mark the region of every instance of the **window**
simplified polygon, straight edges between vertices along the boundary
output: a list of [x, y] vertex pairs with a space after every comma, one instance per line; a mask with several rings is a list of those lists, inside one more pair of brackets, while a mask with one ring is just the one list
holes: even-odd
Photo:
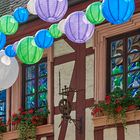
[[0, 117], [4, 123], [5, 121], [6, 123], [6, 90], [2, 90], [4, 91], [0, 91]]
[[44, 59], [43, 60], [36, 64], [32, 65], [24, 65], [23, 68], [23, 99], [23, 105], [25, 110], [34, 109], [44, 108], [45, 110], [47, 103], [47, 98], [46, 100], [47, 92], [47, 61], [48, 60]]
[[139, 31], [135, 31], [135, 32], [124, 34], [118, 37], [114, 37], [110, 39], [108, 39], [108, 48], [109, 46], [107, 53], [107, 75], [109, 75], [107, 78], [107, 93], [114, 90], [114, 88], [119, 87], [125, 91], [125, 92], [128, 91], [134, 95], [140, 92], [140, 33]]

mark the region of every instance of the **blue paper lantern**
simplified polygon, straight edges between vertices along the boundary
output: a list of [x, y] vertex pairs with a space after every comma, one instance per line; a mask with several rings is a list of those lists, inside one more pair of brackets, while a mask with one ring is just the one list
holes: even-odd
[[3, 49], [6, 43], [6, 35], [1, 32], [0, 33], [0, 50]]
[[16, 52], [14, 50], [13, 45], [8, 45], [5, 49], [5, 54], [10, 57], [15, 57], [16, 56]]
[[23, 7], [18, 7], [20, 8], [16, 8], [13, 14], [13, 15], [17, 22], [22, 23], [26, 22], [27, 20], [28, 22], [29, 14], [29, 13], [27, 9]]
[[48, 48], [52, 46], [54, 41], [54, 39], [51, 35], [49, 31], [45, 29], [41, 29], [43, 30], [38, 31], [36, 34], [34, 39], [37, 46], [41, 48]]
[[115, 24], [122, 24], [130, 20], [133, 15], [133, 14], [135, 10], [135, 4], [134, 0], [112, 0], [114, 1], [110, 0], [103, 0], [102, 7], [102, 11], [103, 15], [107, 21], [108, 20], [110, 23]]

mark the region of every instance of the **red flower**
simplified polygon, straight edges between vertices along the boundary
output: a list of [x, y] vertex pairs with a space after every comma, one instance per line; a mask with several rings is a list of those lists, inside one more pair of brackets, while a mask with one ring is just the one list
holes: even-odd
[[34, 110], [32, 109], [28, 111], [29, 114], [33, 114], [34, 112]]
[[20, 114], [25, 115], [28, 113], [25, 111]]
[[116, 100], [115, 103], [118, 104], [119, 102], [119, 100]]
[[16, 123], [17, 122], [12, 122], [12, 125], [15, 125]]
[[94, 116], [99, 112], [102, 110], [100, 108], [96, 108], [94, 109], [93, 109], [91, 114]]
[[13, 118], [17, 117], [17, 114], [15, 112], [12, 116]]
[[110, 104], [111, 101], [111, 97], [110, 96], [106, 96], [105, 100], [106, 98], [106, 104]]
[[18, 109], [19, 112], [22, 112], [23, 110], [22, 106], [21, 108]]
[[123, 110], [122, 106], [118, 106], [116, 109], [116, 112], [119, 113]]
[[130, 107], [129, 105], [127, 110], [132, 110], [136, 109], [136, 106], [134, 105], [130, 105]]

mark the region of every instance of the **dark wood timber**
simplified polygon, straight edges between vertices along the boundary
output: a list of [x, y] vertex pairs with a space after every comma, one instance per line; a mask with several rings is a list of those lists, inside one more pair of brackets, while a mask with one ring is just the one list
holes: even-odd
[[124, 127], [122, 126], [118, 126], [117, 129], [117, 140], [125, 140], [125, 136]]
[[103, 140], [103, 129], [99, 130], [94, 129], [94, 140]]

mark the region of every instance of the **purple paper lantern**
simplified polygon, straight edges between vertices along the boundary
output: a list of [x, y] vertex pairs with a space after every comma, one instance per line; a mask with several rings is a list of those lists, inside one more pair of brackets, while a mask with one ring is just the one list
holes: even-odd
[[68, 8], [68, 0], [36, 0], [35, 7], [37, 14], [41, 19], [47, 22], [53, 23], [58, 21], [62, 19], [66, 13]]
[[93, 35], [95, 27], [95, 26], [90, 23], [89, 22], [86, 18], [85, 13], [81, 11], [77, 11], [79, 12], [75, 12], [69, 15], [66, 20], [65, 27], [65, 33], [69, 40], [73, 41], [71, 42], [80, 43], [84, 43], [88, 41]]

